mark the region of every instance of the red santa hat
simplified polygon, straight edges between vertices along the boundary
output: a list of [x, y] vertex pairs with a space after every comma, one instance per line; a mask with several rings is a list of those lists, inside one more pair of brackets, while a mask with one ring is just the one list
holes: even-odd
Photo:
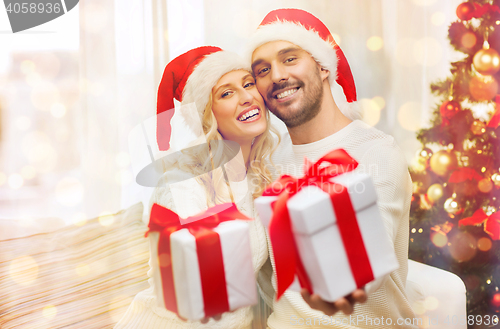
[[300, 47], [310, 53], [313, 57], [322, 67], [330, 72], [329, 81], [332, 87], [335, 80], [342, 88], [347, 101], [345, 105], [339, 104], [339, 107], [344, 114], [352, 120], [361, 118], [361, 112], [357, 103], [356, 88], [350, 67], [344, 54], [334, 39], [327, 27], [316, 17], [310, 13], [303, 10], [286, 8], [274, 10], [267, 14], [250, 40], [248, 47], [250, 56], [254, 50], [268, 42], [281, 40], [290, 42]]
[[[174, 113], [174, 98], [184, 105], [194, 103], [196, 107], [197, 113], [201, 119], [208, 102], [212, 89], [223, 75], [231, 71], [242, 69], [246, 70], [250, 70], [250, 66], [238, 55], [232, 52], [224, 51], [220, 47], [206, 46], [193, 49], [175, 58], [166, 66], [159, 86], [157, 100], [157, 141], [160, 152], [170, 149], [171, 127], [170, 121]], [[202, 128], [199, 119], [188, 116], [184, 119], [196, 135], [202, 133]], [[181, 111], [184, 115], [190, 112], [185, 113]]]

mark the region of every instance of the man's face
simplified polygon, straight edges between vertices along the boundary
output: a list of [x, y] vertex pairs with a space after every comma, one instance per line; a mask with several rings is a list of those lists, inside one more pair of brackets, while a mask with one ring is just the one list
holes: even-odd
[[285, 41], [273, 41], [260, 46], [252, 54], [252, 70], [256, 78], [256, 86], [263, 97], [269, 110], [284, 122], [290, 128], [298, 126], [312, 119], [319, 113], [323, 97], [323, 81], [328, 77], [329, 72], [321, 69], [320, 65], [315, 61], [309, 53], [292, 43]]

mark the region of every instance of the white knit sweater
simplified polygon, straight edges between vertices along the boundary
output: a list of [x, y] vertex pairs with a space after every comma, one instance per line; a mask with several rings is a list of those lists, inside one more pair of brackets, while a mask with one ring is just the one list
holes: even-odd
[[[378, 289], [370, 293], [365, 304], [356, 304], [354, 313], [349, 317], [340, 312], [332, 318], [325, 316], [322, 312], [311, 309], [297, 292], [288, 290], [279, 301], [272, 300], [274, 291], [269, 290], [276, 287], [274, 276], [270, 285], [272, 273], [271, 261], [266, 263], [259, 274], [259, 285], [267, 294], [267, 301], [272, 303], [274, 311], [268, 319], [268, 326], [273, 329], [292, 328], [408, 328], [417, 328], [410, 326], [397, 326], [398, 319], [415, 318], [405, 292], [407, 272], [408, 250], [409, 211], [411, 195], [411, 181], [404, 156], [392, 137], [362, 122], [356, 120], [338, 132], [319, 141], [303, 145], [293, 145], [288, 135], [283, 136], [282, 142], [272, 158], [279, 172], [296, 176], [303, 176], [304, 156], [314, 162], [329, 151], [338, 148], [343, 148], [360, 163], [356, 171], [368, 173], [372, 176], [378, 195], [378, 203], [385, 227], [393, 244], [400, 267], [385, 280], [378, 282]], [[387, 322], [381, 322], [382, 317], [392, 319], [392, 325], [387, 325]], [[364, 321], [349, 321], [355, 318]]]
[[[148, 271], [150, 288], [137, 294], [124, 316], [114, 328], [148, 329], [163, 328], [174, 329], [199, 328], [228, 329], [251, 328], [252, 313], [251, 306], [231, 312], [224, 313], [221, 320], [217, 321], [210, 319], [206, 325], [198, 321], [190, 321], [186, 322], [179, 319], [176, 314], [156, 306], [156, 296], [154, 290], [154, 281], [152, 277], [152, 270]], [[197, 214], [207, 209], [206, 194], [206, 189], [187, 173], [179, 170], [173, 170], [165, 174], [154, 191], [151, 199], [150, 210], [153, 203], [157, 203], [172, 210], [184, 218]], [[267, 244], [264, 228], [259, 219], [255, 217], [252, 194], [248, 189], [247, 180], [239, 182], [230, 182], [231, 190], [239, 211], [250, 217], [256, 219], [250, 222], [250, 234], [253, 266], [256, 275], [268, 257]], [[178, 180], [182, 177], [186, 180], [166, 186], [169, 177]]]

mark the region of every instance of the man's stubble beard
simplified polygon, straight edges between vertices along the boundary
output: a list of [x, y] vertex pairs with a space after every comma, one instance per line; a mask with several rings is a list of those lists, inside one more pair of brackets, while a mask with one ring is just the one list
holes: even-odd
[[[272, 108], [267, 104], [270, 111], [286, 124], [287, 128], [293, 128], [312, 120], [320, 111], [323, 95], [324, 94], [321, 77], [318, 71], [315, 71], [314, 77], [312, 77], [308, 93], [304, 88], [304, 83], [300, 80], [302, 92], [304, 93], [301, 101], [295, 101], [296, 104], [288, 106], [281, 104], [281, 111], [278, 110], [278, 106]], [[282, 89], [281, 88], [274, 88], [276, 89]]]

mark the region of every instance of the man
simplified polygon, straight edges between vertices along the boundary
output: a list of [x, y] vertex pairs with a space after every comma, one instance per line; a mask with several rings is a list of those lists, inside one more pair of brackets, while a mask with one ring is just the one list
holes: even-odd
[[[250, 41], [252, 69], [256, 79], [256, 84], [270, 111], [286, 124], [288, 131], [273, 157], [274, 163], [286, 173], [297, 177], [303, 175], [304, 156], [314, 161], [333, 149], [343, 148], [360, 163], [357, 171], [369, 173], [372, 177], [377, 190], [379, 206], [386, 230], [393, 244], [400, 267], [385, 278], [379, 279], [333, 303], [324, 301], [316, 295], [310, 295], [304, 289], [301, 294], [289, 290], [277, 301], [273, 301], [273, 312], [267, 321], [270, 328], [311, 327], [363, 328], [412, 327], [403, 325], [405, 318], [415, 318], [407, 299], [405, 291], [407, 271], [409, 212], [411, 193], [411, 182], [404, 157], [392, 137], [358, 120], [359, 114], [355, 107], [356, 93], [352, 76], [347, 60], [324, 24], [310, 13], [296, 9], [281, 9], [269, 12]], [[348, 103], [342, 110], [337, 106], [330, 88], [336, 82], [341, 85]], [[266, 291], [266, 281], [259, 280], [262, 289]], [[266, 277], [269, 281], [269, 273], [262, 272], [261, 278]], [[335, 315], [330, 318], [324, 315]]]

